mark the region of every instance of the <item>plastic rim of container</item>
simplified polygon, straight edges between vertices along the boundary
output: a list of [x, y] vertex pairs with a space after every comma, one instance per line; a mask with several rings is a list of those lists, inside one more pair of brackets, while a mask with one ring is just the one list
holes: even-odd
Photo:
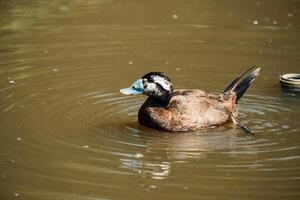
[[300, 88], [300, 74], [292, 73], [288, 73], [290, 74], [286, 74], [280, 75], [280, 82], [283, 87], [294, 88]]

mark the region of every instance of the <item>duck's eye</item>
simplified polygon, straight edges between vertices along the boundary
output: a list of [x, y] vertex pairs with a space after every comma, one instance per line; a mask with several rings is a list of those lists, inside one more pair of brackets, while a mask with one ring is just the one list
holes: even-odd
[[133, 84], [132, 89], [136, 89], [136, 86], [134, 85]]

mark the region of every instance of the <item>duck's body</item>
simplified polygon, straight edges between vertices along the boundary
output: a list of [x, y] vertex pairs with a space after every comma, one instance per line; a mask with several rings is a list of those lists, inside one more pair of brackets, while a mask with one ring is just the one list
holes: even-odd
[[189, 131], [201, 129], [205, 129], [223, 124], [231, 120], [236, 113], [235, 95], [230, 95], [226, 96], [207, 93], [201, 90], [191, 89], [183, 89], [181, 90], [175, 90], [168, 104], [166, 105], [154, 98], [150, 97], [146, 100], [139, 110], [138, 117], [139, 124], [149, 127], [173, 132], [180, 131]]
[[228, 85], [222, 94], [217, 95], [205, 92], [201, 90], [193, 89], [187, 89], [173, 90], [173, 88], [169, 78], [164, 74], [157, 72], [152, 72], [147, 74], [133, 84], [132, 88], [120, 90], [123, 94], [134, 94], [143, 93], [149, 96], [139, 110], [138, 116], [138, 120], [141, 125], [155, 129], [169, 131], [173, 132], [198, 130], [218, 126], [230, 121], [235, 121], [235, 117], [237, 116], [237, 103], [255, 79], [259, 73], [260, 68], [256, 69], [238, 84], [239, 79], [251, 70], [252, 68], [238, 77]]
[[190, 90], [185, 89], [181, 90], [175, 90], [167, 106], [155, 98], [149, 97], [141, 107], [138, 114], [138, 120], [140, 124], [149, 127], [173, 132], [178, 131], [189, 131], [201, 129], [205, 129], [223, 124], [231, 120], [231, 118], [235, 115], [236, 111], [235, 97], [232, 94], [227, 96], [210, 94], [200, 90]]

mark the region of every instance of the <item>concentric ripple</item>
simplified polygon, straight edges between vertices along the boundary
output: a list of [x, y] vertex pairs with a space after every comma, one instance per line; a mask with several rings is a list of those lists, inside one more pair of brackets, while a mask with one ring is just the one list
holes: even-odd
[[[97, 1], [31, 1], [5, 1], [0, 3], [0, 167], [0, 195], [2, 199], [105, 199], [299, 199], [300, 162], [299, 121], [300, 102], [297, 94], [285, 95], [280, 91], [277, 78], [279, 73], [298, 70], [298, 35], [295, 4], [292, 0], [284, 4], [273, 2], [274, 9], [266, 1], [238, 4], [230, 2], [192, 1], [188, 3], [182, 1], [166, 2], [101, 0]], [[119, 89], [128, 86], [147, 71], [163, 71], [170, 76], [175, 88], [202, 88], [208, 91], [221, 91], [228, 82], [252, 64], [262, 65], [262, 73], [247, 93], [240, 101], [238, 121], [252, 130], [256, 136], [248, 135], [237, 127], [223, 126], [205, 131], [182, 133], [171, 133], [161, 132], [140, 126], [137, 122], [137, 113], [140, 106], [145, 101], [145, 96], [125, 96], [119, 93]]]
[[[169, 180], [176, 179], [166, 189], [179, 188], [192, 190], [205, 189], [209, 191], [213, 190], [212, 185], [192, 185], [189, 181], [177, 182], [182, 175], [176, 175], [177, 171], [191, 176], [194, 167], [205, 172], [197, 173], [194, 178], [209, 181], [229, 182], [241, 181], [241, 187], [245, 191], [258, 188], [270, 180], [295, 182], [300, 178], [298, 173], [299, 147], [298, 142], [287, 139], [300, 131], [296, 121], [291, 121], [298, 113], [295, 109], [299, 102], [293, 99], [258, 95], [248, 95], [241, 100], [239, 107], [239, 115], [238, 120], [252, 129], [256, 136], [248, 136], [243, 131], [236, 128], [220, 127], [203, 132], [182, 133], [168, 134], [142, 127], [137, 124], [137, 111], [145, 98], [141, 96], [124, 96], [119, 93], [116, 87], [111, 88], [104, 84], [100, 86], [94, 82], [102, 79], [109, 74], [84, 73], [80, 70], [72, 70], [67, 67], [62, 69], [50, 68], [44, 69], [38, 75], [27, 76], [26, 73], [30, 73], [30, 67], [18, 70], [23, 74], [22, 78], [7, 78], [7, 89], [1, 91], [2, 103], [2, 120], [7, 131], [14, 129], [15, 135], [4, 134], [2, 138], [13, 143], [13, 152], [2, 154], [3, 177], [10, 176], [16, 169], [19, 176], [34, 176], [30, 184], [35, 185], [37, 180], [52, 183], [54, 188], [48, 197], [59, 195], [62, 191], [57, 190], [61, 184], [70, 184], [76, 187], [107, 191], [105, 188], [113, 188], [121, 192], [127, 181], [121, 181], [122, 187], [118, 187], [112, 177], [140, 178], [152, 180]], [[34, 192], [28, 187], [21, 184], [19, 189], [24, 195], [33, 196], [45, 192], [45, 188], [39, 188]], [[142, 190], [155, 190], [162, 186], [156, 184], [150, 185], [140, 184]], [[69, 193], [70, 197], [83, 198], [82, 194], [78, 195], [72, 189]], [[257, 183], [249, 187], [243, 186], [245, 180]], [[22, 157], [30, 158], [29, 162], [22, 161]], [[42, 78], [40, 74], [45, 74], [46, 79]], [[93, 67], [88, 70], [93, 71]], [[271, 117], [277, 115], [281, 117]]]

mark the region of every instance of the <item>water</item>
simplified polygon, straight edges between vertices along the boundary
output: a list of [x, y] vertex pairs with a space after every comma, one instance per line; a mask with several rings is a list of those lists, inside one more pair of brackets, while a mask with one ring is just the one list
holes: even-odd
[[[300, 199], [300, 128], [299, 121], [300, 105], [299, 94], [282, 93], [278, 81], [279, 75], [283, 73], [299, 73], [300, 55], [299, 43], [300, 1], [294, 1], [147, 1], [114, 1], [110, 0], [88, 1], [37, 1], [14, 0], [0, 2], [0, 193], [1, 199], [81, 199], [238, 199]], [[262, 66], [262, 73], [240, 103], [239, 121], [250, 127], [256, 136], [248, 136], [240, 130], [221, 127], [204, 132], [168, 134], [142, 127], [137, 124], [137, 110], [144, 100], [144, 96], [122, 96], [118, 89], [128, 86], [146, 72], [159, 70], [168, 74], [176, 88], [201, 88], [208, 91], [221, 92], [228, 82], [252, 65]]]

